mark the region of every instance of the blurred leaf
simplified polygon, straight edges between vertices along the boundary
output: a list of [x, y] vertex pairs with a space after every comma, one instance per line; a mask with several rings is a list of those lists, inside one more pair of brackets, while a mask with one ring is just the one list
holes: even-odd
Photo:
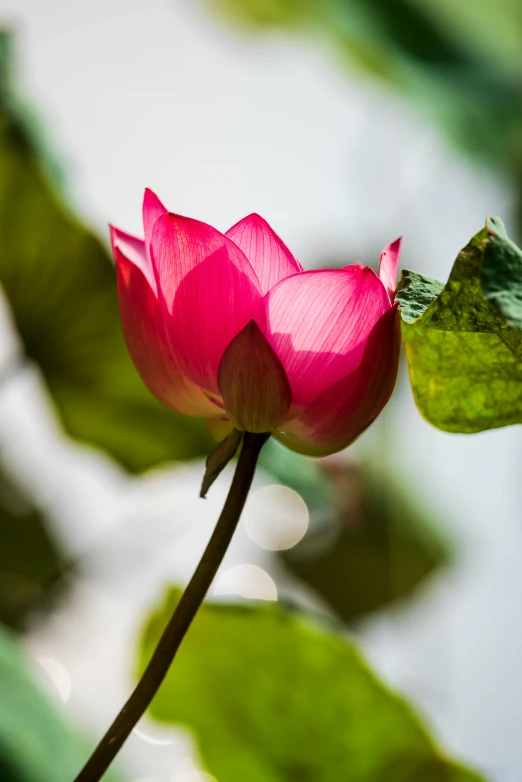
[[[1, 782], [71, 782], [80, 769], [86, 754], [78, 739], [66, 725], [61, 716], [36, 683], [20, 644], [0, 627], [0, 776]], [[115, 779], [112, 771], [103, 779], [108, 782]]]
[[520, 77], [522, 73], [522, 4], [517, 0], [496, 0], [494, 5], [488, 0], [474, 0], [470, 2], [460, 3], [453, 0], [409, 0], [410, 4], [422, 10], [430, 20], [454, 39], [460, 41], [482, 57], [493, 58], [499, 65]]
[[[152, 397], [137, 374], [125, 347], [119, 320], [114, 269], [107, 249], [67, 212], [47, 183], [35, 155], [34, 145], [14, 116], [6, 96], [5, 75], [0, 74], [0, 178], [0, 283], [4, 289], [28, 357], [40, 366], [64, 426], [71, 436], [104, 449], [130, 470], [141, 471], [164, 460], [190, 458], [208, 453], [212, 446], [212, 440], [202, 421], [179, 415], [164, 407]], [[6, 53], [0, 48], [0, 65], [6, 63]]]
[[276, 26], [297, 26], [314, 14], [315, 0], [207, 0], [207, 4], [215, 6], [227, 14], [243, 23], [269, 27]]
[[63, 165], [57, 158], [47, 142], [44, 126], [37, 112], [27, 103], [23, 101], [14, 87], [15, 80], [14, 75], [15, 66], [14, 37], [9, 30], [0, 28], [0, 112], [14, 124], [23, 135], [37, 159], [40, 166], [54, 186], [62, 190], [64, 186], [65, 176]]
[[[426, 282], [418, 275], [406, 274], [406, 292], [399, 291], [397, 298], [405, 311], [402, 328], [414, 397], [419, 410], [430, 423], [445, 431], [470, 433], [522, 422], [522, 332], [507, 324], [494, 303], [484, 297], [480, 286], [484, 256], [488, 252], [487, 280], [491, 280], [491, 269], [494, 262], [500, 263], [496, 276], [497, 286], [505, 264], [505, 245], [491, 229], [494, 224], [496, 231], [502, 222], [495, 218], [495, 222], [477, 234], [459, 254], [447, 283], [439, 295], [416, 320], [410, 321], [412, 301], [419, 292], [419, 306], [426, 289]], [[510, 296], [506, 301], [513, 303], [514, 299]], [[488, 250], [492, 238], [494, 243]]]
[[[150, 710], [160, 720], [189, 726], [195, 733], [202, 755], [211, 773], [224, 782], [338, 782], [343, 779], [358, 782], [480, 782], [478, 777], [443, 760], [417, 717], [403, 701], [385, 688], [370, 672], [352, 645], [345, 639], [294, 612], [287, 613], [274, 604], [249, 607], [206, 605], [200, 610]], [[142, 660], [146, 662], [179, 597], [179, 591], [172, 591], [163, 607], [150, 619], [144, 636]]]
[[29, 674], [19, 646], [0, 628], [0, 715], [0, 756], [5, 766], [13, 771], [10, 778], [26, 782], [70, 782], [78, 768], [74, 752], [68, 739], [66, 727]]
[[330, 482], [321, 467], [321, 460], [292, 452], [273, 438], [270, 438], [264, 446], [259, 459], [259, 466], [273, 477], [280, 483], [291, 488], [301, 496], [311, 510], [330, 507], [333, 493]]
[[292, 549], [281, 553], [283, 560], [292, 573], [318, 592], [345, 622], [349, 622], [408, 595], [430, 574], [449, 560], [449, 551], [445, 541], [437, 534], [424, 506], [400, 485], [394, 476], [363, 463], [359, 465], [341, 462], [325, 462], [323, 468], [335, 488], [334, 499], [335, 517], [311, 528], [302, 541]]
[[279, 554], [290, 572], [317, 591], [346, 623], [408, 595], [439, 567], [445, 565], [450, 557], [449, 546], [439, 534], [422, 501], [398, 481], [395, 475], [382, 468], [377, 471], [373, 463], [347, 463], [343, 460], [317, 459], [296, 454], [270, 439], [261, 453], [260, 466], [279, 482], [295, 490], [305, 501], [310, 511], [310, 527], [304, 539], [294, 547]]
[[56, 540], [51, 536], [48, 524], [42, 512], [36, 508], [27, 496], [11, 479], [4, 471], [0, 461], [0, 623], [19, 629], [23, 628], [29, 615], [36, 610], [40, 611], [49, 607], [56, 598], [65, 583], [62, 577], [66, 568], [66, 562]]
[[487, 222], [488, 238], [484, 254], [482, 274], [482, 291], [486, 298], [496, 305], [501, 314], [509, 324], [522, 330], [522, 251], [512, 242], [508, 239], [502, 222], [496, 218], [489, 218]]
[[[521, 161], [520, 132], [522, 125], [522, 77], [519, 68], [506, 68], [502, 53], [505, 27], [511, 28], [511, 52], [522, 51], [521, 27], [516, 25], [521, 15], [513, 0], [501, 0], [493, 15], [501, 19], [503, 12], [507, 14], [503, 24], [485, 24], [483, 36], [475, 36], [471, 45], [468, 28], [479, 29], [485, 17], [485, 0], [479, 3], [451, 4], [451, 9], [459, 6], [459, 13], [452, 14], [449, 0], [444, 3], [445, 11], [435, 10], [436, 0], [270, 0], [206, 0], [229, 14], [255, 25], [305, 29], [311, 29], [323, 38], [329, 39], [341, 54], [370, 74], [395, 86], [437, 120], [457, 143], [468, 152], [512, 170], [514, 159]], [[488, 39], [496, 33], [498, 38], [494, 48]]]

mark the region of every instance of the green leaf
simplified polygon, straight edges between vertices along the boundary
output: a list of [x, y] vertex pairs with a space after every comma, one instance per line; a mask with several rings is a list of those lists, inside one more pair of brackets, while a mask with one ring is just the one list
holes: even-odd
[[71, 744], [65, 725], [37, 686], [28, 672], [28, 668], [19, 645], [0, 627], [0, 714], [0, 757], [7, 768], [11, 770], [11, 779], [23, 782], [69, 782], [78, 771], [78, 759]]
[[420, 9], [441, 29], [453, 38], [461, 41], [488, 62], [492, 59], [504, 68], [512, 71], [515, 76], [520, 74], [522, 67], [522, 49], [520, 45], [520, 31], [522, 27], [522, 6], [518, 0], [497, 0], [494, 5], [488, 0], [475, 0], [471, 3], [460, 3], [453, 0], [411, 0], [412, 4]]
[[107, 248], [71, 215], [52, 190], [41, 169], [32, 140], [27, 137], [24, 124], [18, 121], [6, 96], [4, 80], [0, 74], [0, 147], [0, 282], [5, 292], [28, 358], [36, 362], [43, 374], [66, 431], [72, 436], [103, 449], [130, 470], [141, 471], [165, 460], [190, 458], [208, 453], [213, 442], [202, 421], [179, 415], [162, 406], [147, 390], [132, 363], [124, 343], [119, 319], [114, 268]]
[[438, 532], [423, 503], [410, 488], [403, 487], [395, 474], [381, 468], [377, 469], [373, 463], [329, 465], [327, 461], [324, 465], [325, 476], [329, 472], [334, 497], [327, 516], [316, 527], [312, 526], [300, 544], [280, 555], [291, 572], [320, 594], [343, 621], [349, 623], [362, 616], [409, 595], [437, 568], [447, 563], [451, 554], [448, 544]]
[[[75, 734], [71, 732], [64, 720], [37, 684], [20, 643], [0, 626], [0, 777], [3, 782], [72, 782], [88, 755]], [[113, 782], [115, 778], [111, 772], [104, 778], [104, 782]]]
[[400, 302], [400, 306], [402, 319], [407, 323], [411, 323], [422, 315], [427, 308], [438, 296], [444, 288], [444, 284], [436, 280], [421, 275], [413, 271], [405, 270], [402, 272], [401, 287], [397, 292], [395, 300]]
[[[369, 670], [352, 644], [341, 636], [294, 611], [284, 611], [275, 604], [252, 606], [203, 605], [152, 706], [152, 714], [163, 721], [189, 726], [194, 732], [204, 759], [211, 773], [224, 782], [338, 782], [343, 779], [355, 782], [480, 782], [478, 777], [443, 760], [423, 726], [407, 704], [381, 684]], [[164, 606], [150, 620], [144, 635], [142, 660], [146, 662], [180, 595], [176, 589], [169, 594]]]
[[65, 581], [62, 577], [67, 568], [66, 558], [50, 531], [49, 525], [42, 511], [35, 506], [25, 492], [20, 489], [6, 472], [0, 463], [0, 622], [18, 629], [24, 628], [28, 617], [33, 611], [50, 608], [65, 586]]
[[[482, 270], [485, 253], [489, 253], [488, 274], [492, 263], [499, 258], [498, 236], [491, 233], [491, 229], [485, 228], [459, 253], [448, 281], [439, 295], [424, 309], [427, 300], [424, 294], [429, 283], [419, 278], [414, 281], [410, 272], [404, 278], [411, 283], [398, 297], [403, 315], [402, 329], [414, 397], [419, 410], [430, 423], [445, 431], [470, 433], [522, 422], [522, 333], [508, 324], [495, 305], [483, 295], [481, 287]], [[412, 321], [412, 302], [419, 293], [419, 316]], [[512, 305], [515, 297], [503, 298]], [[488, 250], [492, 237], [496, 244]], [[498, 227], [499, 222], [489, 223]], [[500, 279], [501, 269], [496, 278]]]
[[494, 303], [507, 322], [518, 329], [522, 329], [522, 251], [512, 242], [507, 237], [503, 223], [497, 218], [488, 218], [487, 224], [488, 234], [488, 240], [485, 248], [482, 275], [482, 291], [485, 297]]

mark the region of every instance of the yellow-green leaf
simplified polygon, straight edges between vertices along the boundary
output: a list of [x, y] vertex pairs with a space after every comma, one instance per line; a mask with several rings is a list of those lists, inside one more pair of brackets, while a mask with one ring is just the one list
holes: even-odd
[[[415, 401], [420, 411], [429, 422], [441, 429], [451, 432], [471, 433], [522, 422], [522, 332], [508, 323], [495, 303], [484, 296], [481, 285], [484, 256], [493, 236], [490, 222], [458, 255], [447, 283], [439, 294], [432, 288], [433, 298], [426, 297], [427, 284], [425, 278], [405, 272], [402, 289], [397, 294], [402, 313], [402, 331]], [[419, 302], [424, 295], [425, 301], [412, 318], [415, 301]], [[501, 221], [495, 219], [497, 229]]]
[[[294, 611], [284, 611], [278, 605], [230, 606], [205, 604], [199, 612], [152, 706], [152, 714], [165, 722], [186, 725], [194, 731], [203, 759], [211, 773], [222, 782], [375, 782], [477, 782], [481, 778], [445, 760], [410, 707], [377, 680], [347, 638]], [[175, 589], [149, 622], [144, 636], [142, 660], [147, 660], [180, 595]]]

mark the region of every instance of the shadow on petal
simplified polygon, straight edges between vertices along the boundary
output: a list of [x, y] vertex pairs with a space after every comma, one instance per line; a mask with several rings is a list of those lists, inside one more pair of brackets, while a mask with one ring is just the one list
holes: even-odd
[[353, 442], [375, 419], [387, 403], [394, 389], [398, 371], [400, 352], [400, 322], [395, 305], [379, 319], [370, 334], [359, 367], [332, 385], [316, 398], [300, 415], [285, 426], [285, 431], [276, 433], [277, 438], [291, 449], [311, 455], [321, 456], [343, 449]]

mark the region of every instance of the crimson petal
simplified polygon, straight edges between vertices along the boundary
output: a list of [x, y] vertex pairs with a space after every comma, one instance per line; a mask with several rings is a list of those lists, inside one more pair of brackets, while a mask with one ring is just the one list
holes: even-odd
[[159, 298], [164, 310], [171, 347], [179, 361], [183, 373], [199, 386], [212, 393], [219, 394], [217, 375], [220, 362], [226, 347], [250, 320], [254, 319], [263, 331], [265, 327], [264, 306], [256, 274], [242, 251], [229, 239], [212, 227], [202, 222], [169, 213], [158, 217], [152, 232], [152, 259], [159, 291]]
[[144, 243], [125, 234], [117, 229], [110, 229], [117, 270], [118, 294], [122, 327], [127, 345], [135, 365], [148, 388], [161, 402], [179, 412], [195, 416], [223, 416], [223, 410], [210, 402], [200, 389], [183, 376], [170, 350], [157, 297], [147, 277], [147, 258]]

